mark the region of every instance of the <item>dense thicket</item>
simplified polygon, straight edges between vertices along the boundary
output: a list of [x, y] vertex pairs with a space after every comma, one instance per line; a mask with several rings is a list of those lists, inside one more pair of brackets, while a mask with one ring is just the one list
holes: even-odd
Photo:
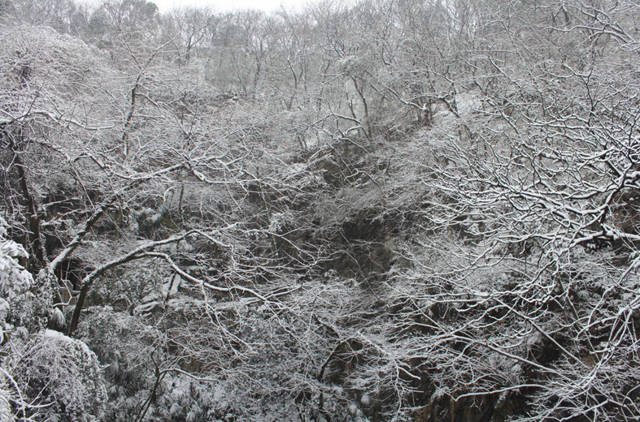
[[0, 323], [0, 418], [11, 420], [95, 420], [508, 421], [628, 421], [640, 419], [640, 283], [637, 272], [640, 261], [640, 41], [640, 6], [634, 1], [367, 0], [348, 7], [325, 1], [299, 13], [246, 11], [224, 14], [198, 8], [164, 13], [147, 0], [109, 0], [91, 9], [66, 0], [0, 0], [0, 184]]

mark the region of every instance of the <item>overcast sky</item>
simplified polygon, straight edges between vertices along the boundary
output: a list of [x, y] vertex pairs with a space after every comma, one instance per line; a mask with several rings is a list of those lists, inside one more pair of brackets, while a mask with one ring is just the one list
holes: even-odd
[[278, 9], [281, 5], [288, 9], [301, 8], [312, 0], [151, 0], [158, 6], [161, 12], [165, 12], [173, 8], [188, 6], [207, 6], [216, 11], [231, 11], [237, 9], [261, 9], [267, 11], [272, 11]]

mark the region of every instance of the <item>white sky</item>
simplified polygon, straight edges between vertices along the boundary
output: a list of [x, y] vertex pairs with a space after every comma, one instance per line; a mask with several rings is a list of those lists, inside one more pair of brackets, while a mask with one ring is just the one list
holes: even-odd
[[276, 10], [283, 6], [288, 10], [302, 8], [313, 0], [151, 0], [158, 6], [161, 12], [165, 12], [177, 7], [196, 6], [204, 6], [209, 7], [214, 11], [230, 11], [240, 9], [261, 9], [267, 11], [271, 11]]

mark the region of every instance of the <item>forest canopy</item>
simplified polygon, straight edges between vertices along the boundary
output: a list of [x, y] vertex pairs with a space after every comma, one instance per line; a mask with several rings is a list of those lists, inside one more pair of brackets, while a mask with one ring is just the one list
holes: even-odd
[[364, 0], [349, 6], [325, 0], [296, 13], [282, 9], [271, 14], [253, 10], [224, 13], [202, 8], [185, 8], [163, 13], [149, 0], [108, 0], [90, 7], [70, 0], [0, 0], [0, 403], [0, 419], [12, 421], [284, 421], [637, 421], [640, 417], [640, 129], [640, 6], [636, 1], [574, 0]]

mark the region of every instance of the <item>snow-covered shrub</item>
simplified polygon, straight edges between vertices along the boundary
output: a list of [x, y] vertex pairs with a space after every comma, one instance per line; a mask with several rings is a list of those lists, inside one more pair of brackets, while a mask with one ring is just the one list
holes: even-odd
[[5, 363], [26, 396], [30, 398], [38, 398], [38, 402], [48, 406], [38, 409], [36, 420], [52, 420], [92, 421], [100, 418], [106, 397], [106, 391], [100, 366], [96, 356], [84, 342], [71, 338], [52, 330], [45, 330], [21, 344], [16, 344]]
[[10, 422], [14, 420], [12, 413], [11, 406], [11, 401], [15, 399], [12, 397], [12, 393], [6, 379], [7, 377], [4, 372], [0, 372], [0, 420]]
[[6, 223], [0, 216], [0, 298], [0, 326], [1, 330], [0, 353], [0, 421], [13, 420], [14, 414], [24, 420], [42, 420], [53, 421], [64, 420], [85, 421], [96, 420], [100, 417], [106, 394], [100, 367], [96, 356], [82, 341], [73, 339], [55, 331], [42, 329], [46, 319], [46, 310], [50, 304], [50, 297], [41, 291], [49, 287], [46, 282], [35, 283], [32, 275], [20, 264], [19, 260], [29, 258], [24, 248], [13, 241], [7, 239]]
[[5, 228], [7, 223], [0, 216], [0, 297], [2, 298], [0, 304], [0, 324], [2, 324], [3, 331], [8, 328], [4, 324], [10, 324], [22, 326], [27, 326], [31, 323], [33, 307], [35, 303], [35, 296], [29, 290], [33, 287], [34, 281], [32, 275], [21, 266], [18, 260], [27, 258], [27, 254], [22, 246], [11, 240], [6, 239], [7, 233]]

